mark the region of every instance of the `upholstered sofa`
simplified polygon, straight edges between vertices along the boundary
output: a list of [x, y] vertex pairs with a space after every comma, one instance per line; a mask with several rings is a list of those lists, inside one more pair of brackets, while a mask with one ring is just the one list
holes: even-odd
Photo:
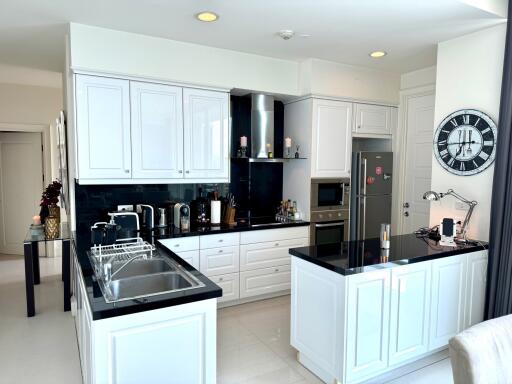
[[454, 381], [455, 384], [512, 384], [512, 314], [477, 324], [454, 337], [448, 342]]

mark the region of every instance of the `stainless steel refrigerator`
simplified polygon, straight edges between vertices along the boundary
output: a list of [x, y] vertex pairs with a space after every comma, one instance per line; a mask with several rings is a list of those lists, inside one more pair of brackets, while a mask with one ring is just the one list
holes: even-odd
[[353, 152], [352, 157], [351, 199], [350, 214], [350, 240], [359, 240], [380, 237], [380, 227], [382, 223], [391, 223], [392, 183], [393, 156], [392, 152]]

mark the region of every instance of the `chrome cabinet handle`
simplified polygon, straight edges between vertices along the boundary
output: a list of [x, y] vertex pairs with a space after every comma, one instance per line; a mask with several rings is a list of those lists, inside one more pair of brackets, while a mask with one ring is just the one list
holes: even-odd
[[183, 173], [183, 170], [181, 170], [177, 171], [181, 174]]
[[187, 170], [185, 173], [188, 174], [191, 172]]
[[409, 208], [410, 206], [411, 205], [407, 202], [406, 201], [403, 205], [404, 208]]
[[275, 268], [275, 272], [279, 272], [279, 269], [277, 268]]
[[179, 247], [181, 245], [179, 244], [175, 244], [175, 247]]
[[275, 243], [275, 246], [278, 247], [279, 245], [279, 243]]
[[223, 250], [219, 250], [218, 253], [223, 253]]
[[130, 171], [131, 170], [125, 169], [125, 173], [129, 173]]
[[405, 211], [404, 214], [405, 217], [409, 217], [409, 212]]
[[223, 242], [223, 239], [219, 239], [218, 242]]

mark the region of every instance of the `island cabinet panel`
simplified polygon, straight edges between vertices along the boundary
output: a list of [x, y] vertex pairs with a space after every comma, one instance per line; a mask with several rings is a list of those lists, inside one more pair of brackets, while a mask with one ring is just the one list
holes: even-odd
[[347, 382], [355, 382], [374, 375], [386, 369], [388, 365], [388, 350], [390, 290], [391, 274], [389, 270], [362, 273], [348, 277], [347, 308], [347, 319], [346, 338], [347, 342], [346, 361], [346, 376]]
[[345, 298], [345, 277], [303, 260], [293, 257], [292, 262], [291, 317], [291, 345], [300, 351], [299, 360], [306, 358], [314, 364], [307, 367], [326, 382], [332, 382], [336, 378], [342, 377], [343, 355], [343, 333], [345, 319], [343, 313]]
[[464, 328], [468, 328], [484, 320], [485, 295], [486, 291], [487, 271], [488, 258], [487, 257], [487, 251], [482, 251], [468, 254], [468, 259], [466, 297], [465, 326]]
[[431, 309], [430, 326], [430, 338], [429, 349], [431, 350], [446, 346], [450, 338], [462, 331], [464, 327], [465, 300], [467, 255], [458, 255], [432, 261], [432, 280]]
[[170, 380], [177, 383], [204, 384], [215, 383], [216, 373], [216, 298], [197, 302], [124, 316], [95, 321], [93, 325], [94, 340], [93, 383], [161, 383]]
[[431, 279], [431, 261], [391, 268], [390, 328], [389, 343], [389, 366], [397, 364], [428, 352]]

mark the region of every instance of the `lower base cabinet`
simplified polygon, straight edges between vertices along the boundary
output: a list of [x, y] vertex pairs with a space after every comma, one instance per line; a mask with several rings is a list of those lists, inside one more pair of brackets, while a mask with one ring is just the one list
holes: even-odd
[[450, 338], [466, 328], [483, 320], [485, 289], [487, 265], [487, 250], [475, 252], [345, 276], [338, 274], [296, 257], [292, 257], [291, 343], [299, 352], [299, 360], [325, 382], [331, 383], [335, 380], [344, 384], [360, 383], [446, 348]]
[[228, 274], [210, 277], [208, 278], [219, 286], [222, 290], [222, 297], [218, 299], [218, 303], [223, 303], [240, 299], [240, 282], [239, 273], [234, 273], [232, 274]]
[[259, 269], [251, 271], [245, 271], [240, 273], [240, 298], [245, 298], [289, 290], [291, 286], [291, 269], [290, 265], [283, 265], [274, 267]]

